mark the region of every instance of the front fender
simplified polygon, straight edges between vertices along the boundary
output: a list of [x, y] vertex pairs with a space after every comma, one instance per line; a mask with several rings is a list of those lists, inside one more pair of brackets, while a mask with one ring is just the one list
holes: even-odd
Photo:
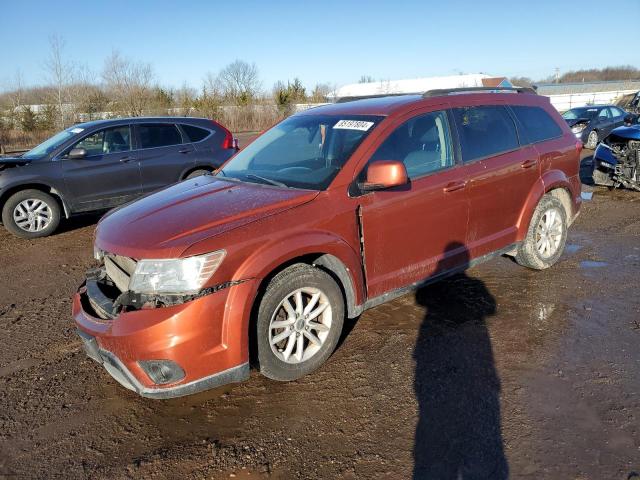
[[595, 161], [597, 160], [606, 162], [610, 164], [615, 165], [618, 163], [618, 159], [611, 150], [611, 149], [607, 147], [600, 144], [594, 153], [594, 157], [593, 164], [595, 168], [596, 163]]
[[325, 231], [306, 231], [283, 238], [275, 239], [263, 245], [248, 257], [235, 272], [234, 279], [256, 278], [261, 280], [267, 277], [281, 266], [286, 264], [297, 258], [311, 254], [326, 254], [331, 255], [341, 262], [347, 271], [353, 292], [356, 305], [363, 304], [364, 296], [361, 257], [344, 239]]

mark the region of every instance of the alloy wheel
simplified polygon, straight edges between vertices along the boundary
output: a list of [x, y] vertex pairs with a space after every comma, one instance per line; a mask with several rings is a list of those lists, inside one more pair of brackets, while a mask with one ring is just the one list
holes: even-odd
[[319, 289], [311, 287], [305, 287], [296, 290], [287, 295], [274, 311], [269, 324], [269, 342], [272, 351], [277, 358], [289, 364], [296, 364], [304, 362], [318, 353], [329, 335], [332, 319], [332, 309], [327, 295]]
[[563, 233], [563, 226], [562, 217], [559, 211], [555, 208], [550, 208], [543, 213], [536, 228], [535, 241], [535, 246], [539, 255], [545, 259], [553, 257], [557, 252], [561, 242]]

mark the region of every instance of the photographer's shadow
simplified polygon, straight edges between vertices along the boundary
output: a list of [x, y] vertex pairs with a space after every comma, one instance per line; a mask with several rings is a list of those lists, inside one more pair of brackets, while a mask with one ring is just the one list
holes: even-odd
[[[420, 329], [414, 353], [416, 365], [414, 386], [419, 408], [419, 420], [416, 429], [414, 449], [414, 479], [445, 479], [449, 480], [486, 479], [499, 480], [508, 478], [508, 466], [503, 449], [500, 415], [500, 382], [495, 368], [491, 342], [485, 320], [496, 312], [496, 301], [481, 281], [460, 273], [432, 285], [422, 288], [416, 292], [416, 302], [427, 309]], [[463, 244], [449, 244], [447, 251], [459, 249]], [[439, 265], [436, 274], [446, 270]], [[465, 249], [467, 265], [470, 257]]]

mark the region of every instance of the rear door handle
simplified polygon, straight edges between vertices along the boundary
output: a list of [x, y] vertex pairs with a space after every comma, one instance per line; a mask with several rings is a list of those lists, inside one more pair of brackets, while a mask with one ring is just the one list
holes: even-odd
[[127, 163], [133, 160], [135, 160], [135, 158], [131, 156], [125, 156], [121, 158], [118, 160], [122, 163]]
[[178, 151], [179, 153], [183, 154], [187, 154], [192, 152], [194, 150], [188, 149], [182, 149]]
[[467, 183], [466, 181], [455, 181], [457, 182], [452, 182], [447, 185], [442, 190], [446, 193], [454, 192], [455, 191], [460, 190], [466, 187]]
[[538, 161], [537, 159], [528, 159], [530, 160], [526, 160], [519, 165], [523, 168], [530, 168], [536, 165], [537, 165]]

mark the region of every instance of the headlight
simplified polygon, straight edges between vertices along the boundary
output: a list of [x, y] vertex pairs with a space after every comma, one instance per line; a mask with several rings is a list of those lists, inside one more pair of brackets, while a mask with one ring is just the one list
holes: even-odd
[[137, 293], [152, 294], [190, 294], [197, 293], [216, 271], [222, 262], [226, 254], [226, 250], [220, 250], [209, 254], [179, 259], [140, 260], [137, 264], [136, 269], [130, 281], [130, 290]]
[[574, 133], [579, 133], [583, 131], [587, 126], [587, 124], [579, 124], [572, 127], [571, 130]]
[[104, 257], [104, 252], [96, 246], [94, 244], [94, 259], [101, 263]]

